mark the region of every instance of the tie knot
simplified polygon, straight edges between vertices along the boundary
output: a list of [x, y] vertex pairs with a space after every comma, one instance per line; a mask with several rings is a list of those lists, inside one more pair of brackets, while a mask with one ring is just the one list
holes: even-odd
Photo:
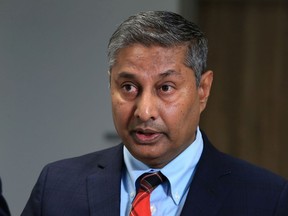
[[140, 181], [140, 190], [150, 193], [152, 192], [154, 188], [156, 188], [159, 184], [163, 183], [166, 179], [166, 177], [159, 171], [160, 172], [149, 173], [145, 173], [139, 177]]

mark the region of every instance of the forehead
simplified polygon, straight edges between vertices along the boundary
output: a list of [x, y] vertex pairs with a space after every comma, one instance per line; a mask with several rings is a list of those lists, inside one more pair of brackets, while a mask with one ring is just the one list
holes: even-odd
[[150, 71], [152, 68], [169, 67], [180, 66], [184, 66], [187, 52], [187, 47], [183, 45], [170, 47], [155, 46], [146, 46], [139, 44], [134, 44], [127, 47], [121, 49], [118, 53], [116, 57], [116, 61], [112, 69], [122, 67], [134, 67], [149, 68]]
[[162, 54], [163, 55], [168, 54], [168, 56], [170, 52], [173, 52], [179, 54], [186, 54], [187, 46], [182, 44], [180, 45], [171, 46], [167, 47], [158, 45], [151, 45], [147, 46], [139, 43], [136, 43], [132, 44], [119, 50], [118, 55], [115, 57], [117, 58], [120, 56], [130, 54], [131, 56], [136, 53], [145, 53], [150, 54], [150, 56]]

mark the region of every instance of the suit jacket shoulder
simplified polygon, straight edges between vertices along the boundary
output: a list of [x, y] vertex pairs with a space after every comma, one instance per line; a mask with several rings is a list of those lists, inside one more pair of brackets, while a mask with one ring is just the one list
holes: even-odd
[[77, 216], [82, 215], [118, 215], [120, 206], [120, 182], [123, 163], [122, 144], [115, 147], [78, 157], [63, 160], [51, 163], [44, 167], [27, 203], [25, 208], [21, 215], [23, 216], [40, 215], [54, 216], [61, 215]]
[[2, 183], [0, 178], [0, 216], [10, 216], [10, 212], [7, 204], [5, 199], [4, 198], [2, 194]]
[[54, 162], [51, 163], [45, 166], [44, 169], [63, 169], [78, 173], [80, 169], [83, 173], [88, 174], [91, 172], [93, 173], [97, 168], [106, 167], [112, 165], [116, 165], [112, 163], [115, 162], [122, 161], [122, 151], [123, 147], [121, 143], [120, 145], [106, 149], [87, 154], [80, 156], [61, 160]]
[[249, 163], [220, 152], [213, 147], [203, 132], [204, 148], [203, 153], [201, 157], [184, 206], [182, 215], [191, 215], [192, 211], [196, 215], [203, 215], [207, 216], [218, 215], [231, 215], [235, 216], [239, 215], [252, 216], [257, 215], [262, 216], [283, 215], [288, 215], [288, 182], [283, 178], [271, 172], [253, 165]]

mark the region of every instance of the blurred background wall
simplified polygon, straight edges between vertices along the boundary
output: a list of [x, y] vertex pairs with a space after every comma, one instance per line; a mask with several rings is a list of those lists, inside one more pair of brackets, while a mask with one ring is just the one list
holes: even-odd
[[215, 78], [207, 111], [202, 117], [202, 126], [208, 133], [210, 138], [221, 150], [269, 169], [288, 178], [288, 99], [288, 75], [287, 71], [288, 65], [288, 1], [274, 0], [199, 0], [198, 15], [199, 23], [209, 39], [209, 67], [215, 72]]
[[121, 1], [109, 0], [0, 0], [0, 175], [2, 179], [4, 193], [13, 215], [19, 215], [25, 204], [43, 166], [52, 161], [83, 154], [115, 145], [119, 142], [115, 133], [111, 115], [107, 71], [106, 47], [110, 36], [118, 24], [130, 15], [143, 10], [168, 10], [176, 12], [198, 23], [209, 38], [210, 51], [208, 65], [216, 74], [208, 109], [204, 112], [201, 124], [215, 145], [222, 150], [262, 166], [287, 177], [288, 152], [286, 132], [287, 128], [288, 103], [287, 90], [288, 76], [285, 70], [287, 66], [287, 3], [281, 1], [209, 0], [149, 0], [141, 1], [125, 0]]
[[25, 204], [41, 170], [45, 164], [56, 160], [79, 155], [115, 145], [120, 142], [114, 135], [114, 128], [111, 116], [107, 69], [106, 46], [112, 33], [121, 22], [129, 16], [137, 12], [145, 10], [168, 10], [180, 13], [180, 2], [176, 0], [147, 0], [143, 1], [125, 0], [121, 1], [113, 0], [0, 0], [0, 175], [2, 179], [4, 194], [12, 211], [13, 215], [19, 215]]

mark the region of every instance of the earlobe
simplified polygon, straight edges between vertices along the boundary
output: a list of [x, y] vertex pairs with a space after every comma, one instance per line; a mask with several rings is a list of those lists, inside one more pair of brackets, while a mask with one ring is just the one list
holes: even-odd
[[212, 84], [213, 80], [213, 71], [209, 70], [202, 74], [200, 83], [198, 91], [199, 94], [200, 108], [201, 113], [205, 108], [209, 97]]

